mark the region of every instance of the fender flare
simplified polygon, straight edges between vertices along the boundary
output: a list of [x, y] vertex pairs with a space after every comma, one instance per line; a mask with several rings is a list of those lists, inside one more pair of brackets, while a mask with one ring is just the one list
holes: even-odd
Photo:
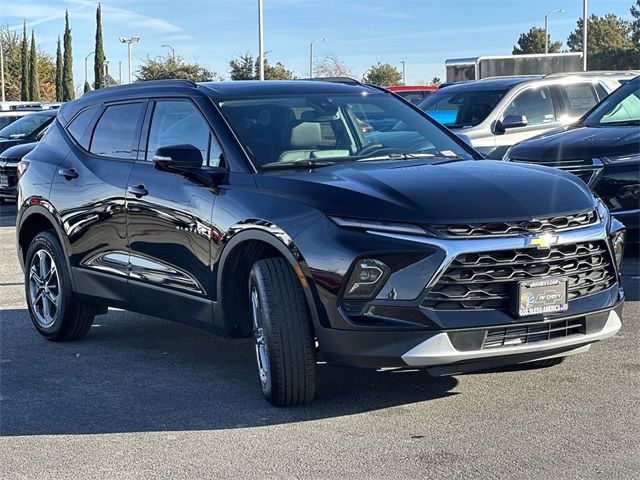
[[47, 208], [41, 204], [39, 205], [32, 205], [28, 207], [19, 215], [16, 227], [16, 237], [20, 263], [24, 271], [24, 262], [23, 258], [27, 251], [22, 251], [22, 247], [19, 242], [23, 224], [31, 217], [35, 215], [40, 215], [46, 218], [53, 227], [62, 247], [65, 256], [65, 260], [71, 278], [72, 288], [75, 292], [75, 283], [72, 272], [69, 254], [70, 248], [67, 237], [64, 233], [61, 223], [58, 217]]
[[[316, 301], [317, 295], [314, 284], [303, 257], [292, 239], [280, 228], [272, 224], [266, 227], [262, 221], [260, 225], [254, 224], [248, 228], [245, 222], [241, 230], [234, 234], [224, 247], [217, 263], [216, 280], [216, 304], [217, 314], [213, 318], [223, 318], [222, 278], [227, 260], [229, 256], [239, 244], [249, 240], [257, 240], [268, 244], [273, 247], [283, 256], [298, 275], [297, 267], [307, 282], [300, 282], [314, 324], [319, 325], [319, 316]], [[236, 229], [230, 228], [231, 232]]]

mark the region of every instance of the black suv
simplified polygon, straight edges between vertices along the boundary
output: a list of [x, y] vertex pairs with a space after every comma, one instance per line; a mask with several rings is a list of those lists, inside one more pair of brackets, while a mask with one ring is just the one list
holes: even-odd
[[229, 337], [254, 337], [262, 394], [275, 405], [303, 404], [314, 398], [318, 354], [330, 363], [364, 367], [423, 368], [440, 375], [526, 362], [550, 365], [618, 332], [624, 295], [618, 281], [625, 230], [577, 177], [545, 167], [481, 161], [481, 156], [415, 107], [380, 88], [362, 85], [319, 82], [244, 82], [195, 84], [185, 81], [160, 81], [100, 90], [65, 105], [41, 142], [19, 165], [18, 255], [24, 266], [27, 305], [36, 329], [50, 341], [76, 340], [87, 333], [94, 318], [112, 306], [183, 322]]

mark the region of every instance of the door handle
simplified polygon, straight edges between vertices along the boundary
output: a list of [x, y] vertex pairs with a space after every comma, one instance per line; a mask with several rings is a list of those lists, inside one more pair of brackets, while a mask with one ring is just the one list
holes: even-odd
[[66, 179], [68, 180], [77, 178], [79, 175], [77, 171], [73, 168], [65, 169], [67, 168], [61, 168], [58, 170], [58, 174], [62, 176]]
[[141, 184], [142, 185], [134, 186], [129, 186], [128, 188], [128, 192], [132, 194], [138, 198], [148, 195], [148, 190]]

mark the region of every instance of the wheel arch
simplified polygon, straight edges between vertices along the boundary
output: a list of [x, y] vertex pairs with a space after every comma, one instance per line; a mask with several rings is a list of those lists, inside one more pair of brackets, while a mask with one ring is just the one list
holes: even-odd
[[[69, 272], [72, 272], [69, 256], [69, 246], [60, 224], [54, 215], [47, 209], [39, 205], [35, 205], [30, 207], [20, 216], [17, 228], [17, 242], [19, 261], [24, 271], [25, 257], [29, 247], [34, 238], [41, 232], [47, 230], [53, 230], [62, 247]], [[73, 275], [71, 275], [72, 288], [75, 290], [75, 285]]]
[[[260, 259], [278, 256], [285, 258], [299, 279], [313, 322], [317, 324], [318, 312], [311, 278], [308, 274], [305, 261], [292, 239], [282, 230], [272, 225], [266, 226], [262, 225], [249, 228], [245, 224], [243, 229], [231, 237], [225, 246], [217, 263], [216, 276], [216, 297], [214, 318], [225, 334], [234, 337], [244, 337], [250, 335], [249, 297], [241, 294], [246, 290], [250, 270], [254, 263]], [[246, 323], [241, 319], [246, 318]]]

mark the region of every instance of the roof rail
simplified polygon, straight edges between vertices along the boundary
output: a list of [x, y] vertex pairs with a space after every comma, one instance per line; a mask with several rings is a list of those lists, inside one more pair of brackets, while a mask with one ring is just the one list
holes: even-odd
[[351, 85], [362, 85], [361, 81], [348, 77], [314, 77], [312, 78], [302, 78], [297, 80], [310, 81], [320, 81], [334, 83], [341, 83]]
[[176, 86], [197, 87], [196, 83], [190, 80], [184, 79], [162, 79], [156, 80], [140, 81], [132, 83], [103, 88], [84, 93], [82, 96], [88, 95], [92, 95], [103, 92], [110, 92], [114, 90], [132, 88], [137, 88], [159, 86]]
[[601, 70], [599, 71], [585, 71], [563, 72], [556, 72], [547, 74], [544, 78], [550, 78], [566, 76], [577, 76], [592, 77], [599, 76], [597, 77], [605, 76], [603, 77], [611, 76], [630, 77], [632, 78], [640, 74], [640, 70]]

